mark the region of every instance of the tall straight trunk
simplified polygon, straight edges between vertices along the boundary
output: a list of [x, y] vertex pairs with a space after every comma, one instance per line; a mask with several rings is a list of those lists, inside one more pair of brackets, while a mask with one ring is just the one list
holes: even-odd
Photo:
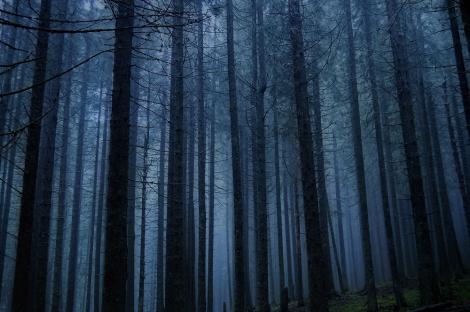
[[397, 12], [397, 5], [396, 0], [386, 0], [387, 14], [390, 25], [389, 31], [393, 57], [395, 80], [397, 91], [400, 116], [405, 153], [408, 181], [415, 228], [415, 235], [418, 260], [418, 274], [420, 297], [422, 304], [430, 304], [439, 300], [440, 294], [438, 282], [434, 272], [433, 254], [426, 209], [424, 198], [424, 189], [417, 141], [413, 108], [408, 69], [408, 63], [406, 57], [406, 47], [400, 18], [396, 16]]
[[[100, 90], [99, 103], [97, 125], [97, 130], [95, 148], [95, 155], [93, 175], [93, 185], [91, 217], [90, 234], [88, 244], [88, 252], [87, 267], [88, 265], [86, 280], [87, 285], [86, 290], [86, 294], [85, 303], [86, 311], [91, 311], [92, 284], [93, 276], [92, 274], [93, 270], [93, 249], [95, 242], [95, 224], [97, 223], [96, 212], [98, 204], [98, 183], [99, 161], [99, 157], [100, 143], [102, 106], [103, 88], [103, 84], [101, 81], [100, 86]], [[94, 296], [97, 296], [99, 292], [99, 285], [94, 284]], [[100, 240], [100, 237], [97, 237], [97, 240]]]
[[136, 226], [136, 221], [135, 212], [136, 208], [137, 176], [137, 157], [139, 106], [139, 92], [140, 94], [139, 75], [138, 70], [132, 68], [131, 73], [131, 93], [130, 114], [129, 142], [128, 183], [128, 196], [127, 219], [127, 244], [128, 248], [127, 267], [127, 289], [126, 308], [127, 312], [133, 312], [135, 309], [135, 252]]
[[459, 184], [459, 189], [463, 205], [467, 228], [467, 233], [470, 238], [470, 196], [468, 192], [468, 186], [466, 186], [464, 178], [463, 169], [460, 161], [457, 144], [456, 143], [456, 132], [452, 122], [451, 114], [448, 101], [447, 90], [446, 84], [444, 84], [444, 104], [446, 112], [447, 122], [447, 129], [449, 133], [453, 159], [456, 171]]
[[207, 305], [206, 290], [206, 203], [206, 132], [204, 98], [204, 80], [203, 35], [203, 30], [204, 26], [202, 8], [202, 0], [197, 0], [197, 13], [200, 20], [198, 24], [197, 45], [197, 90], [198, 116], [198, 195], [199, 217], [199, 230], [198, 278], [198, 307], [200, 312], [206, 312]]
[[[463, 268], [463, 264], [460, 251], [458, 245], [455, 229], [453, 222], [452, 214], [445, 176], [444, 165], [442, 157], [442, 152], [437, 123], [437, 116], [435, 110], [435, 105], [430, 95], [425, 108], [430, 130], [430, 136], [432, 140], [432, 145], [434, 153], [436, 174], [438, 183], [439, 202], [441, 207], [442, 219], [441, 221], [444, 226], [445, 236], [447, 240], [447, 249], [449, 260], [447, 264], [450, 267], [446, 270], [453, 272], [461, 273]], [[447, 102], [445, 98], [445, 105]]]
[[227, 269], [228, 291], [229, 306], [232, 307], [233, 305], [233, 301], [232, 296], [233, 298], [232, 283], [232, 274], [231, 263], [230, 258], [231, 260], [231, 256], [230, 249], [231, 251], [230, 240], [230, 224], [229, 211], [227, 208], [226, 215], [226, 222], [227, 220], [226, 229], [226, 251]]
[[[460, 90], [462, 101], [464, 107], [464, 111], [466, 123], [466, 127], [469, 138], [470, 136], [470, 93], [466, 69], [465, 60], [463, 54], [458, 22], [455, 5], [455, 1], [450, 0], [446, 0], [447, 6], [447, 10], [449, 18], [452, 37], [454, 54], [459, 82]], [[468, 37], [468, 21], [467, 19], [465, 25], [466, 34]], [[470, 14], [468, 10], [464, 10], [462, 17]], [[461, 5], [464, 7], [469, 5]], [[461, 0], [461, 2], [466, 2], [463, 0]]]
[[234, 258], [235, 274], [234, 293], [235, 301], [233, 309], [234, 312], [243, 312], [245, 307], [244, 284], [244, 266], [243, 225], [243, 207], [240, 152], [239, 129], [237, 99], [234, 46], [234, 34], [233, 23], [234, 17], [232, 0], [226, 0], [227, 22], [227, 59], [228, 73], [229, 95], [230, 126], [232, 157], [233, 202], [234, 216]]
[[377, 294], [375, 283], [374, 269], [372, 257], [371, 242], [368, 211], [366, 182], [365, 175], [363, 147], [362, 146], [362, 136], [360, 116], [358, 87], [357, 82], [355, 47], [352, 21], [351, 4], [351, 0], [343, 0], [345, 9], [347, 22], [348, 52], [347, 62], [348, 64], [349, 86], [351, 117], [352, 135], [354, 151], [355, 171], [359, 200], [360, 223], [364, 263], [365, 280], [367, 292], [367, 311], [378, 311]]
[[335, 187], [336, 207], [336, 211], [338, 231], [339, 250], [340, 256], [340, 261], [342, 272], [343, 279], [340, 282], [341, 291], [346, 292], [348, 288], [348, 279], [346, 263], [346, 256], [344, 238], [345, 238], [344, 233], [343, 218], [341, 193], [340, 176], [338, 161], [337, 155], [338, 151], [337, 143], [335, 134], [333, 134], [334, 165]]
[[401, 271], [399, 277], [403, 279], [406, 273], [404, 261], [404, 256], [402, 240], [402, 233], [404, 226], [402, 219], [401, 210], [397, 199], [396, 182], [392, 154], [389, 124], [387, 116], [379, 104], [379, 111], [381, 115], [382, 133], [385, 163], [386, 167], [386, 172], [388, 172], [388, 182], [390, 198], [390, 215], [393, 219], [395, 238], [395, 242], [397, 266]]
[[147, 94], [146, 124], [146, 134], [145, 134], [143, 147], [144, 149], [143, 162], [141, 198], [141, 217], [140, 240], [140, 261], [139, 266], [140, 268], [139, 273], [138, 308], [139, 312], [144, 312], [145, 279], [146, 273], [145, 266], [145, 260], [146, 254], [145, 250], [146, 236], [146, 218], [147, 210], [146, 212], [147, 194], [147, 182], [149, 167], [150, 167], [148, 158], [149, 158], [148, 152], [149, 148], [150, 132], [150, 116], [149, 118], [150, 110], [150, 88]]
[[[54, 260], [54, 273], [52, 291], [52, 303], [51, 308], [52, 312], [57, 312], [61, 310], [63, 299], [63, 287], [62, 283], [63, 277], [63, 262], [64, 238], [66, 205], [67, 185], [68, 154], [69, 148], [69, 137], [70, 129], [69, 125], [70, 121], [70, 114], [72, 78], [72, 74], [71, 73], [66, 76], [65, 88], [65, 96], [63, 112], [63, 116], [60, 154], [59, 175], [59, 184], [57, 206], [57, 223]], [[71, 39], [69, 42], [67, 58], [69, 62], [73, 62], [73, 44]]]
[[[418, 63], [416, 72], [418, 99], [417, 101], [418, 107], [417, 111], [420, 116], [421, 122], [420, 128], [422, 136], [422, 149], [423, 155], [422, 159], [424, 167], [424, 173], [427, 178], [424, 182], [427, 187], [429, 198], [429, 206], [428, 210], [431, 215], [431, 219], [434, 226], [434, 231], [437, 248], [438, 269], [441, 274], [447, 275], [449, 268], [449, 264], [448, 253], [446, 249], [445, 236], [442, 221], [442, 211], [444, 208], [440, 204], [438, 193], [439, 189], [436, 171], [438, 164], [434, 156], [436, 146], [432, 146], [431, 134], [427, 109], [426, 104], [425, 88], [423, 68], [424, 48], [421, 26], [415, 27], [413, 22], [411, 23], [414, 37], [417, 44]], [[417, 24], [420, 24], [419, 19]]]
[[[8, 111], [10, 107], [11, 97], [0, 97], [0, 133], [4, 133], [6, 129]], [[12, 84], [14, 75], [14, 70], [10, 68], [10, 69], [6, 71], [4, 78], [1, 84], [0, 83], [2, 93], [10, 92]], [[17, 38], [17, 28], [13, 27], [8, 34], [5, 34], [9, 37], [7, 41], [9, 41], [11, 45], [15, 46], [15, 43], [20, 41]], [[5, 64], [13, 64], [15, 60], [15, 51], [12, 49], [10, 49], [7, 54], [2, 60]], [[12, 6], [14, 9], [15, 14], [18, 14], [19, 4], [20, 0], [15, 0]], [[2, 191], [0, 194], [0, 204], [3, 199], [4, 189], [6, 185], [4, 181], [2, 181]], [[0, 154], [3, 154], [3, 136], [0, 136]], [[3, 158], [0, 158], [0, 167], [6, 165]], [[18, 17], [14, 16], [13, 22], [18, 23]], [[3, 208], [7, 207], [2, 205]]]
[[[43, 114], [43, 109], [45, 88], [45, 84], [41, 83], [45, 80], [48, 57], [49, 32], [39, 30], [37, 36], [34, 67], [33, 84], [29, 114], [29, 124], [27, 134], [26, 143], [25, 160], [23, 172], [22, 195], [19, 209], [20, 213], [19, 221], [14, 280], [13, 292], [12, 309], [21, 312], [31, 311], [32, 300], [25, 300], [25, 290], [27, 293], [27, 298], [31, 298], [34, 290], [30, 282], [33, 255], [32, 255], [34, 208], [36, 197], [36, 181], [38, 169], [39, 150], [41, 135], [41, 118]], [[46, 29], [50, 27], [51, 0], [42, 0], [40, 5], [38, 29]]]
[[132, 48], [134, 16], [134, 0], [123, 0], [118, 3], [118, 10], [116, 22], [112, 101], [112, 107], [110, 125], [110, 135], [108, 169], [108, 185], [106, 203], [106, 221], [103, 300], [102, 308], [103, 312], [122, 312], [126, 311], [127, 263], [128, 252], [127, 239], [128, 182], [129, 148], [129, 128], [131, 85]]
[[207, 280], [207, 312], [213, 312], [213, 294], [214, 276], [213, 272], [214, 262], [214, 222], [215, 194], [215, 126], [216, 128], [215, 119], [215, 99], [212, 99], [212, 105], [210, 115], [210, 120], [211, 124], [210, 128], [209, 157], [209, 214], [208, 247], [208, 257]]
[[[84, 170], [83, 171], [84, 162], [83, 158], [85, 138], [86, 124], [85, 118], [87, 113], [88, 99], [88, 94], [89, 67], [87, 66], [83, 68], [81, 88], [80, 93], [79, 110], [78, 133], [74, 179], [72, 207], [70, 246], [67, 283], [68, 282], [66, 302], [66, 312], [73, 312], [76, 300], [76, 291], [78, 270], [79, 244], [79, 234], [82, 210], [82, 194]], [[87, 43], [85, 55], [88, 55], [89, 47]]]
[[295, 222], [296, 234], [295, 238], [296, 260], [297, 260], [296, 267], [296, 283], [297, 302], [297, 306], [300, 307], [304, 306], [303, 291], [302, 265], [301, 240], [301, 234], [300, 213], [299, 202], [298, 198], [299, 194], [298, 195], [297, 179], [294, 182], [294, 195], [295, 217]]
[[195, 123], [195, 102], [191, 99], [187, 105], [189, 109], [189, 112], [185, 114], [184, 120], [185, 126], [184, 146], [187, 146], [187, 151], [183, 156], [184, 167], [185, 169], [183, 181], [187, 181], [184, 185], [184, 194], [187, 195], [184, 199], [185, 214], [186, 222], [185, 226], [186, 234], [186, 258], [187, 282], [186, 284], [187, 288], [186, 303], [188, 312], [192, 312], [192, 310], [196, 308], [197, 301], [196, 290], [196, 247], [195, 214], [194, 196], [195, 168], [195, 136], [196, 132]]
[[185, 196], [183, 187], [184, 179], [184, 154], [185, 150], [184, 141], [184, 89], [183, 85], [184, 75], [184, 45], [183, 24], [184, 4], [183, 0], [172, 0], [172, 6], [175, 13], [173, 21], [176, 26], [172, 34], [171, 70], [170, 121], [169, 156], [168, 170], [167, 211], [166, 242], [166, 264], [165, 287], [165, 308], [170, 309], [175, 312], [183, 312], [185, 309], [185, 298], [184, 291], [186, 282], [184, 258], [186, 242], [184, 227], [185, 223], [184, 206], [183, 200]]
[[306, 234], [308, 266], [309, 292], [309, 311], [314, 312], [329, 311], [328, 304], [327, 282], [321, 272], [324, 272], [326, 267], [325, 258], [322, 246], [321, 232], [319, 220], [319, 213], [316, 187], [314, 151], [312, 139], [311, 122], [310, 122], [305, 61], [302, 28], [302, 20], [300, 12], [300, 0], [288, 0], [288, 6], [289, 26], [293, 67], [293, 78], [297, 120], [298, 140], [300, 151], [301, 172], [302, 182]]
[[[11, 188], [6, 190], [3, 205], [1, 224], [0, 249], [0, 295], [2, 294], [2, 290], [5, 289], [5, 285], [3, 282], [3, 278], [6, 272], [5, 260], [7, 259], [6, 250], [8, 233], [8, 229], [10, 224], [10, 213], [12, 206], [11, 202], [12, 198], [12, 193]], [[9, 151], [7, 160], [10, 163], [7, 170], [6, 175], [6, 180], [5, 184], [9, 185], [13, 185], [14, 179], [14, 173], [16, 156], [18, 148], [16, 146], [12, 146]], [[21, 107], [16, 104], [12, 119], [14, 122], [9, 124], [15, 129], [19, 126], [19, 121], [21, 114]]]
[[385, 227], [388, 257], [392, 279], [395, 301], [398, 309], [406, 305], [402, 290], [402, 283], [400, 273], [398, 269], [396, 248], [394, 239], [392, 221], [393, 216], [391, 212], [390, 205], [384, 153], [382, 131], [382, 126], [376, 75], [371, 28], [371, 20], [369, 11], [371, 7], [369, 0], [362, 0], [362, 4], [364, 21], [364, 31], [366, 40], [367, 52], [367, 67], [370, 86], [370, 90], [372, 101], [373, 115], [375, 131], [375, 139], [376, 143], [380, 185], [381, 201], [383, 212]]
[[109, 115], [109, 104], [105, 100], [105, 109], [104, 114], [102, 144], [100, 160], [100, 177], [98, 195], [98, 200], [96, 222], [96, 242], [94, 260], [94, 281], [95, 289], [94, 294], [93, 311], [99, 312], [101, 307], [101, 284], [102, 278], [102, 259], [101, 255], [102, 251], [102, 233], [104, 214], [104, 204], [106, 174], [106, 165], [108, 153], [108, 137]]
[[328, 231], [328, 217], [330, 210], [327, 193], [326, 186], [324, 154], [322, 120], [321, 111], [320, 88], [320, 83], [319, 70], [315, 64], [315, 76], [313, 80], [313, 98], [312, 102], [314, 125], [314, 130], [313, 135], [315, 150], [314, 155], [316, 158], [317, 183], [319, 199], [320, 219], [320, 223], [322, 235], [322, 242], [325, 256], [325, 260], [328, 264], [325, 272], [327, 284], [327, 289], [332, 295], [335, 292], [331, 265], [330, 243]]
[[[287, 174], [284, 174], [283, 192], [284, 212], [285, 231], [286, 243], [287, 273], [287, 277], [288, 295], [294, 294], [293, 272], [292, 257], [291, 238], [290, 233], [291, 235], [291, 229], [290, 231], [291, 226], [289, 216], [289, 210], [290, 210], [288, 198], [288, 183]], [[283, 155], [284, 161], [287, 162], [284, 153]]]
[[273, 124], [274, 138], [274, 160], [275, 182], [275, 201], [276, 205], [277, 237], [279, 274], [279, 293], [282, 297], [282, 292], [285, 286], [285, 279], [284, 260], [283, 251], [284, 253], [283, 242], [282, 214], [281, 189], [280, 169], [279, 150], [279, 125], [278, 118], [277, 101], [277, 97], [276, 90], [273, 90], [274, 94], [273, 114], [274, 116]]
[[162, 106], [160, 135], [159, 158], [158, 188], [157, 195], [157, 250], [157, 257], [156, 261], [157, 273], [156, 297], [157, 305], [157, 311], [164, 311], [164, 242], [165, 210], [164, 199], [165, 201], [165, 189], [164, 185], [165, 179], [165, 164], [167, 129], [167, 93], [164, 93], [163, 97]]
[[464, 31], [467, 42], [468, 53], [470, 56], [470, 4], [469, 2], [464, 0], [460, 0], [459, 2], [460, 4], [460, 8], [461, 16], [464, 28]]
[[257, 18], [256, 21], [256, 47], [258, 52], [259, 66], [259, 75], [256, 90], [256, 120], [255, 131], [257, 147], [254, 157], [258, 158], [255, 178], [258, 186], [257, 195], [258, 203], [256, 211], [258, 219], [256, 252], [257, 268], [257, 309], [261, 312], [268, 312], [270, 309], [269, 301], [268, 242], [268, 216], [267, 197], [266, 174], [266, 152], [265, 147], [266, 143], [265, 132], [265, 118], [264, 97], [266, 89], [266, 73], [265, 50], [264, 27], [264, 0], [255, 0], [255, 10]]

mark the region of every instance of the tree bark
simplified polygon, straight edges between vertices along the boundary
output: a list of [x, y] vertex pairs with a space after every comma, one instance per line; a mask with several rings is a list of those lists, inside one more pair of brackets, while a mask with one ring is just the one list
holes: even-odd
[[[447, 10], [449, 18], [453, 44], [454, 53], [459, 81], [460, 91], [464, 108], [464, 112], [466, 123], [466, 127], [469, 138], [470, 136], [470, 92], [469, 88], [467, 75], [465, 62], [462, 49], [462, 45], [460, 36], [459, 32], [459, 28], [455, 6], [454, 1], [450, 0], [446, 0], [447, 6]], [[464, 25], [466, 32], [467, 37], [468, 33], [469, 24], [468, 26], [468, 19]], [[470, 15], [468, 10], [463, 10], [462, 13], [466, 13], [462, 15], [462, 17]], [[463, 6], [469, 6], [468, 5], [460, 5]]]
[[126, 308], [126, 299], [127, 261], [128, 254], [127, 237], [128, 184], [129, 144], [129, 124], [131, 88], [131, 67], [132, 55], [134, 0], [123, 0], [118, 3], [118, 13], [116, 21], [114, 62], [113, 75], [112, 108], [110, 124], [110, 136], [108, 170], [108, 187], [106, 203], [106, 241], [105, 245], [103, 301], [102, 311], [107, 312], [124, 312]]
[[235, 286], [234, 292], [235, 302], [233, 312], [243, 312], [245, 307], [244, 284], [244, 261], [243, 257], [244, 253], [243, 238], [243, 206], [241, 176], [240, 151], [238, 114], [236, 88], [235, 57], [234, 52], [234, 36], [233, 23], [234, 17], [232, 0], [226, 0], [227, 20], [227, 49], [228, 73], [229, 95], [230, 129], [231, 138], [232, 158], [233, 201], [234, 217], [234, 244]]
[[315, 171], [314, 173], [315, 163], [313, 153], [313, 145], [308, 100], [307, 85], [302, 27], [302, 20], [300, 12], [300, 5], [299, 0], [289, 0], [288, 5], [289, 29], [290, 33], [293, 68], [293, 74], [294, 90], [297, 118], [298, 140], [300, 151], [300, 155], [305, 221], [307, 247], [309, 290], [309, 311], [316, 312], [328, 311], [328, 300], [325, 277], [319, 272], [324, 272], [326, 266], [325, 257], [322, 246], [317, 197]]
[[430, 304], [439, 300], [440, 294], [438, 282], [434, 272], [433, 253], [428, 224], [426, 206], [424, 200], [424, 189], [416, 135], [415, 122], [412, 99], [411, 95], [405, 42], [407, 41], [403, 37], [400, 18], [396, 16], [397, 12], [397, 7], [396, 0], [386, 0], [387, 15], [390, 25], [389, 31], [393, 57], [395, 81], [397, 90], [399, 108], [408, 177], [408, 181], [413, 212], [413, 217], [416, 233], [415, 237], [418, 257], [418, 276], [420, 296], [422, 304]]
[[361, 231], [364, 262], [365, 280], [367, 292], [367, 311], [378, 311], [377, 294], [375, 283], [374, 269], [372, 257], [368, 206], [367, 201], [367, 194], [364, 163], [364, 157], [362, 143], [362, 135], [359, 105], [359, 96], [358, 92], [355, 53], [355, 47], [352, 21], [351, 4], [350, 0], [344, 0], [344, 8], [346, 12], [348, 45], [348, 55], [347, 59], [348, 65], [350, 101], [352, 134], [354, 153], [356, 181], [359, 195], [359, 206]]
[[207, 312], [213, 312], [213, 286], [214, 276], [213, 272], [214, 262], [214, 229], [215, 227], [214, 222], [215, 194], [215, 126], [216, 128], [215, 119], [215, 98], [212, 101], [212, 106], [210, 112], [210, 118], [211, 122], [210, 131], [210, 138], [209, 147], [210, 151], [209, 158], [209, 221], [208, 244], [208, 250], [207, 291]]
[[[33, 84], [29, 114], [29, 124], [26, 141], [25, 161], [23, 173], [23, 185], [20, 205], [19, 209], [20, 213], [16, 257], [16, 262], [14, 278], [12, 309], [19, 312], [31, 311], [31, 300], [25, 300], [25, 290], [27, 293], [27, 297], [30, 298], [34, 290], [30, 282], [31, 274], [32, 254], [33, 248], [32, 244], [33, 238], [34, 208], [36, 197], [36, 181], [38, 169], [39, 150], [41, 135], [41, 119], [43, 111], [45, 84], [40, 83], [45, 80], [48, 57], [49, 33], [44, 31], [38, 31], [36, 44], [33, 80]], [[50, 24], [51, 0], [42, 0], [39, 13], [39, 29], [49, 28]]]

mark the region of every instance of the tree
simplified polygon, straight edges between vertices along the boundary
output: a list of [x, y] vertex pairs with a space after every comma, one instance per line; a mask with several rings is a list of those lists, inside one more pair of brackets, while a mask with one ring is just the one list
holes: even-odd
[[[43, 113], [45, 86], [42, 82], [45, 80], [48, 57], [49, 35], [48, 31], [38, 30], [35, 53], [33, 84], [29, 114], [29, 123], [26, 140], [25, 163], [23, 171], [23, 184], [20, 207], [20, 215], [16, 256], [16, 263], [14, 280], [12, 309], [15, 311], [24, 312], [31, 310], [31, 300], [24, 300], [26, 290], [28, 298], [31, 298], [33, 289], [29, 282], [31, 277], [33, 242], [34, 207], [36, 198], [36, 183], [38, 168], [39, 150], [41, 135], [41, 120]], [[51, 0], [42, 0], [39, 13], [39, 29], [46, 29], [50, 27]]]
[[116, 23], [112, 99], [112, 107], [110, 125], [110, 135], [108, 169], [108, 188], [106, 202], [106, 237], [104, 265], [103, 312], [125, 312], [127, 269], [127, 219], [128, 195], [129, 134], [130, 94], [133, 30], [134, 8], [134, 0], [122, 0], [117, 3], [117, 16]]
[[374, 268], [372, 258], [371, 242], [369, 224], [366, 183], [365, 179], [364, 156], [362, 142], [362, 134], [360, 121], [359, 98], [357, 83], [354, 37], [352, 23], [351, 4], [350, 0], [344, 0], [344, 7], [346, 14], [347, 23], [348, 53], [347, 59], [349, 79], [349, 88], [351, 116], [352, 136], [354, 152], [355, 167], [355, 171], [359, 200], [360, 221], [364, 262], [365, 277], [367, 292], [367, 311], [378, 311], [377, 296], [375, 283]]
[[289, 0], [288, 5], [289, 27], [291, 43], [291, 48], [293, 68], [293, 76], [299, 147], [300, 153], [301, 170], [307, 246], [309, 290], [309, 295], [310, 311], [328, 311], [328, 301], [325, 277], [319, 272], [324, 272], [326, 264], [323, 252], [321, 237], [321, 230], [319, 224], [319, 214], [317, 200], [316, 180], [314, 172], [315, 164], [313, 156], [313, 146], [309, 110], [307, 88], [307, 82], [305, 70], [305, 61], [302, 30], [302, 21], [300, 13], [300, 4], [298, 0]]
[[406, 48], [402, 30], [400, 17], [397, 18], [397, 7], [396, 0], [386, 0], [386, 7], [388, 19], [390, 26], [389, 30], [394, 66], [394, 73], [397, 92], [405, 154], [408, 184], [410, 192], [411, 203], [413, 211], [413, 219], [416, 232], [415, 236], [418, 259], [418, 276], [420, 296], [422, 304], [430, 304], [439, 300], [440, 294], [439, 286], [434, 271], [433, 255], [425, 202], [424, 201], [424, 188], [416, 136], [415, 123], [411, 93], [409, 82], [408, 64], [406, 58]]

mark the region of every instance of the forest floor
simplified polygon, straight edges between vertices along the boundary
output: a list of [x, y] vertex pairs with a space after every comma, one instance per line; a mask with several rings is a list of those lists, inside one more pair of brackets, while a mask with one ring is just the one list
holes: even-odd
[[[442, 287], [443, 305], [437, 306], [432, 309], [422, 311], [433, 311], [437, 312], [452, 311], [456, 312], [465, 311], [470, 311], [470, 275], [457, 281], [452, 281], [447, 287]], [[338, 297], [330, 301], [330, 312], [361, 312], [366, 311], [366, 297], [356, 294], [347, 294]], [[383, 285], [378, 287], [378, 297], [379, 311], [384, 312], [390, 312], [395, 311], [395, 303], [391, 285]], [[404, 295], [408, 305], [407, 311], [411, 311], [419, 309], [419, 294], [417, 288], [411, 287], [404, 290]], [[289, 305], [289, 312], [304, 312], [306, 308], [296, 308], [296, 303], [294, 302]]]

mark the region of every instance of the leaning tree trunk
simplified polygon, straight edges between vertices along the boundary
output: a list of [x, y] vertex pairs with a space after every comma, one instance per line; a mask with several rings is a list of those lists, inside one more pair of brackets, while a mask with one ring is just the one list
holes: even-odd
[[131, 67], [132, 53], [134, 4], [134, 0], [123, 0], [118, 3], [118, 13], [116, 21], [114, 62], [113, 75], [112, 108], [110, 124], [110, 135], [108, 169], [108, 184], [106, 204], [106, 236], [104, 265], [103, 312], [125, 312], [126, 295], [127, 265], [128, 250], [127, 239], [128, 180], [129, 146], [129, 130]]
[[426, 207], [424, 199], [424, 189], [416, 133], [412, 99], [406, 55], [406, 47], [400, 18], [396, 16], [397, 12], [397, 5], [396, 0], [386, 0], [387, 14], [390, 25], [389, 31], [393, 57], [395, 81], [397, 90], [399, 108], [408, 177], [408, 184], [410, 191], [410, 195], [413, 212], [413, 219], [416, 231], [415, 235], [418, 259], [418, 277], [421, 302], [424, 304], [430, 304], [439, 300], [440, 292], [438, 282], [434, 270], [432, 245], [429, 230]]
[[[467, 75], [465, 62], [463, 54], [458, 22], [455, 6], [455, 1], [450, 0], [446, 0], [447, 4], [447, 9], [449, 17], [451, 34], [452, 34], [453, 47], [459, 81], [460, 91], [464, 108], [464, 111], [468, 136], [470, 137], [470, 92], [469, 88]], [[465, 24], [466, 35], [468, 36], [468, 32], [469, 24], [468, 26], [468, 19]], [[464, 17], [469, 15], [468, 9], [462, 11]], [[461, 0], [461, 2], [468, 2], [468, 0]], [[468, 5], [461, 5], [464, 7], [469, 6]]]
[[313, 147], [311, 127], [309, 111], [307, 85], [302, 27], [302, 20], [300, 12], [300, 0], [288, 0], [288, 6], [289, 26], [293, 67], [293, 74], [294, 90], [297, 118], [298, 140], [300, 151], [300, 159], [301, 165], [304, 209], [307, 247], [310, 311], [322, 312], [323, 311], [328, 311], [328, 297], [325, 277], [321, 274], [329, 264], [325, 263], [325, 257], [322, 246], [321, 234], [321, 230], [319, 226], [319, 214], [317, 200], [316, 180], [314, 171], [315, 165], [313, 153]]
[[356, 180], [359, 196], [359, 202], [360, 222], [364, 262], [365, 280], [367, 292], [367, 311], [378, 311], [377, 294], [375, 283], [374, 269], [372, 257], [371, 242], [369, 224], [366, 183], [365, 175], [364, 158], [362, 143], [362, 135], [360, 118], [359, 99], [356, 68], [354, 34], [353, 35], [352, 21], [351, 4], [350, 0], [344, 0], [344, 7], [346, 12], [348, 45], [348, 58], [347, 56], [349, 79], [349, 85], [351, 112], [352, 140], [353, 139]]
[[241, 176], [240, 147], [239, 136], [238, 107], [237, 103], [234, 42], [234, 34], [233, 23], [234, 17], [232, 0], [226, 0], [227, 20], [227, 46], [229, 95], [230, 127], [232, 155], [232, 167], [234, 223], [234, 244], [235, 288], [234, 292], [235, 300], [233, 312], [243, 312], [245, 307], [244, 284], [244, 261], [243, 257], [244, 253], [243, 238], [243, 206]]
[[[33, 84], [29, 114], [29, 123], [26, 141], [25, 162], [23, 172], [23, 183], [21, 199], [19, 210], [20, 214], [19, 221], [15, 269], [13, 291], [12, 307], [13, 311], [24, 312], [31, 311], [31, 300], [25, 300], [25, 291], [27, 298], [30, 298], [34, 290], [30, 284], [31, 268], [33, 231], [33, 218], [36, 195], [35, 191], [38, 168], [39, 150], [41, 135], [41, 118], [43, 114], [43, 108], [45, 88], [44, 82], [46, 75], [46, 69], [48, 58], [49, 32], [45, 31], [39, 30], [37, 36], [34, 67]], [[39, 20], [38, 29], [46, 29], [50, 27], [51, 0], [42, 0], [39, 13]]]

